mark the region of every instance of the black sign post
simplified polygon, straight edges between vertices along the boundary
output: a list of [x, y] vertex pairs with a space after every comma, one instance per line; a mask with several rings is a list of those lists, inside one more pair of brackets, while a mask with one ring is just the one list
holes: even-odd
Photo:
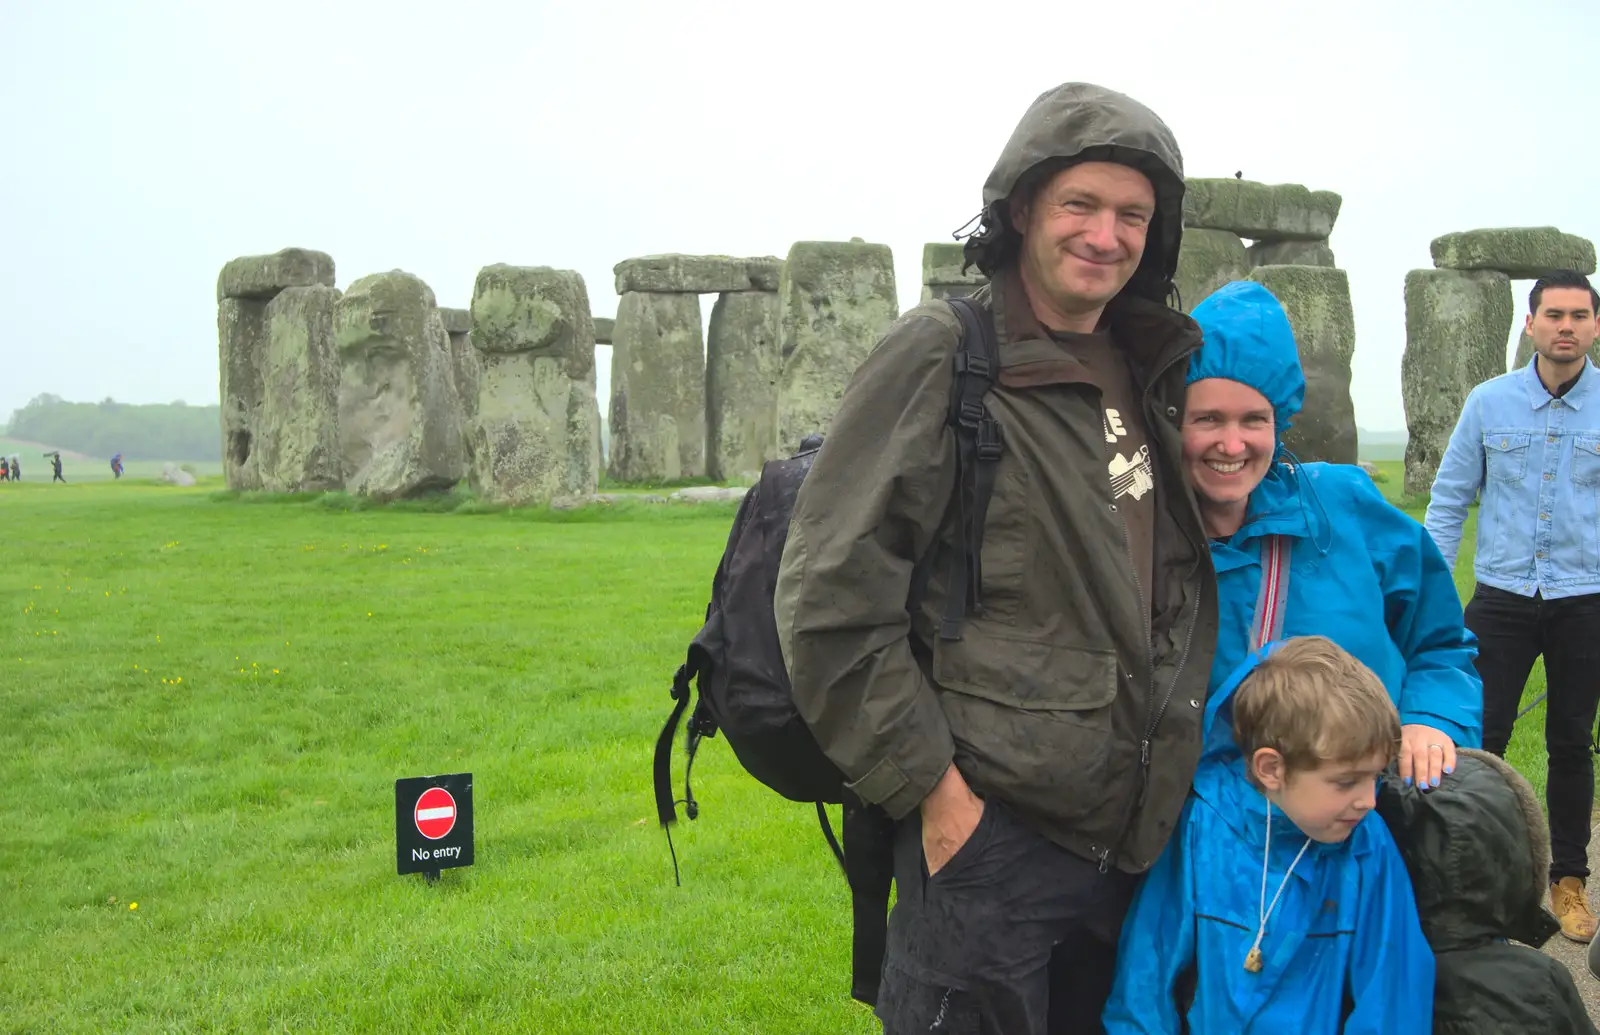
[[454, 774], [396, 779], [395, 786], [397, 872], [402, 875], [421, 872], [431, 881], [437, 880], [441, 869], [472, 865], [473, 859], [472, 774]]

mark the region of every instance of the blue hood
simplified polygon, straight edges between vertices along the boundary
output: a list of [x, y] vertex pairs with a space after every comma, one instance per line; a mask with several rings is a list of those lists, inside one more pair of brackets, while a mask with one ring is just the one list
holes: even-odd
[[1203, 330], [1204, 344], [1191, 360], [1187, 383], [1209, 378], [1223, 378], [1239, 382], [1260, 392], [1274, 408], [1276, 434], [1279, 442], [1303, 404], [1306, 385], [1290, 323], [1281, 303], [1263, 285], [1250, 281], [1236, 281], [1223, 286], [1200, 303], [1190, 314]]

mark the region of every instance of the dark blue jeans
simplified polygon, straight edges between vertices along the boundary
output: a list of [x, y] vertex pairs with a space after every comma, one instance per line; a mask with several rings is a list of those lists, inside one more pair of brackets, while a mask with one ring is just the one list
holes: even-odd
[[1594, 756], [1591, 748], [1600, 694], [1600, 594], [1545, 600], [1540, 596], [1526, 597], [1480, 584], [1465, 611], [1465, 625], [1480, 639], [1476, 667], [1484, 686], [1484, 748], [1503, 758], [1533, 663], [1542, 654], [1547, 678], [1545, 740], [1548, 757], [1547, 802], [1552, 844], [1551, 883], [1570, 876], [1588, 879], [1587, 855], [1594, 794]]

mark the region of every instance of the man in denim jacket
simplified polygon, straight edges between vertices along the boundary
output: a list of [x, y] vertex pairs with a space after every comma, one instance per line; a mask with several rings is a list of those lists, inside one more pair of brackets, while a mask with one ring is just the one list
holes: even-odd
[[1590, 741], [1600, 695], [1600, 373], [1587, 357], [1596, 337], [1600, 295], [1579, 272], [1560, 271], [1535, 282], [1525, 327], [1537, 351], [1529, 365], [1476, 386], [1466, 401], [1435, 480], [1424, 524], [1450, 565], [1454, 565], [1469, 504], [1481, 493], [1475, 564], [1477, 588], [1465, 611], [1465, 623], [1479, 639], [1478, 667], [1484, 690], [1483, 748], [1503, 758], [1531, 666], [1543, 654], [1548, 686], [1545, 738], [1548, 756], [1547, 803], [1552, 840], [1551, 903], [1565, 937], [1582, 943], [1594, 939], [1597, 923], [1585, 893], [1594, 777]]

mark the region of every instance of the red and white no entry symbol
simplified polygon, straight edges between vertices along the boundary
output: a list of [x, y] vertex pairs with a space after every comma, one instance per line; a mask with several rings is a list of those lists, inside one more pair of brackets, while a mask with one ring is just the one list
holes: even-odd
[[426, 839], [435, 840], [445, 836], [454, 828], [457, 813], [455, 799], [445, 788], [435, 787], [427, 790], [419, 797], [414, 810], [415, 822], [418, 830]]

